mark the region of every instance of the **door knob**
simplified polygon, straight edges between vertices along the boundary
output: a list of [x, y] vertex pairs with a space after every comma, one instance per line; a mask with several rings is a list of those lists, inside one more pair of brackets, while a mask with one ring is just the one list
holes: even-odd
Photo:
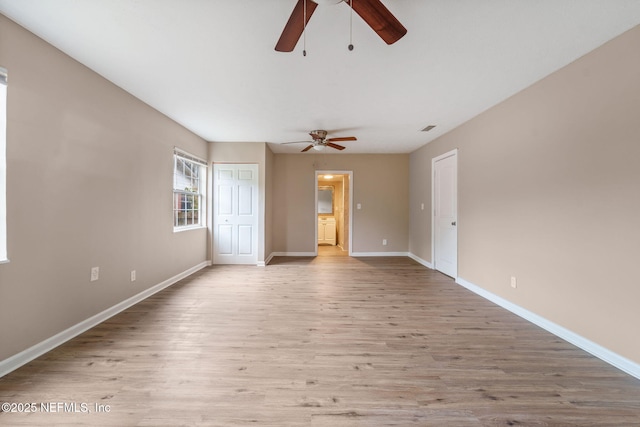
[[452, 226], [456, 226], [456, 221], [454, 221], [452, 222], [451, 223]]

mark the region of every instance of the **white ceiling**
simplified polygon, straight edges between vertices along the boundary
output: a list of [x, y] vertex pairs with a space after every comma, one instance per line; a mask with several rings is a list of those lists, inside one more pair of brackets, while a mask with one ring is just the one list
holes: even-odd
[[[314, 129], [328, 129], [331, 136], [356, 136], [358, 141], [345, 143], [344, 153], [407, 153], [416, 149], [636, 25], [640, 24], [640, 0], [382, 0], [408, 30], [406, 37], [388, 47], [354, 12], [353, 21], [353, 52], [348, 51], [350, 8], [345, 4], [318, 7], [306, 30], [306, 57], [302, 55], [302, 39], [292, 54], [273, 50], [297, 0], [0, 0], [2, 13], [208, 141], [268, 141], [274, 152], [298, 152], [305, 144], [277, 145], [287, 141], [309, 140], [307, 132]], [[420, 130], [433, 123], [438, 127], [427, 133]]]

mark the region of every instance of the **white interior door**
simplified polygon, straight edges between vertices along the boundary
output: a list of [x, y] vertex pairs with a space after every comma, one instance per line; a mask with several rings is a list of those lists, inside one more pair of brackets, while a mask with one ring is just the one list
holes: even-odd
[[433, 223], [434, 233], [433, 237], [434, 263], [434, 268], [439, 271], [454, 278], [457, 278], [457, 149], [434, 159], [432, 164], [433, 176], [433, 204], [434, 210]]
[[213, 184], [214, 188], [213, 207], [213, 264], [257, 264], [258, 210], [258, 164], [214, 164], [214, 175]]

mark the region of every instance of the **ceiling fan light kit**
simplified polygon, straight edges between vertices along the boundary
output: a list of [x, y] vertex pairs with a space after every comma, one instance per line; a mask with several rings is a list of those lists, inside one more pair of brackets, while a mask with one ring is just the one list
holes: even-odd
[[[281, 52], [292, 52], [301, 37], [306, 38], [306, 27], [317, 6], [334, 5], [345, 2], [351, 9], [351, 16], [355, 12], [389, 45], [396, 42], [406, 34], [407, 30], [383, 4], [380, 0], [298, 0], [290, 17], [286, 24], [276, 45], [275, 50]], [[354, 47], [351, 39], [348, 48], [351, 52]], [[302, 54], [306, 57], [306, 39]], [[350, 34], [352, 27], [352, 21], [350, 16]]]

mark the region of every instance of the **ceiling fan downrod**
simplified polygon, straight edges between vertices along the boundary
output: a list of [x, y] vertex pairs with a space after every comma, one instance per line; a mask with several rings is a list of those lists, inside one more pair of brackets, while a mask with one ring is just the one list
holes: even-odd
[[303, 56], [307, 57], [305, 56], [307, 55], [306, 48], [306, 24], [307, 18], [306, 20], [307, 14], [307, 10], [306, 8], [307, 4], [307, 0], [304, 0], [303, 17]]
[[352, 41], [352, 28], [353, 8], [353, 1], [355, 0], [351, 0], [349, 3], [350, 7], [350, 43], [348, 46], [349, 51], [353, 51], [354, 47]]

